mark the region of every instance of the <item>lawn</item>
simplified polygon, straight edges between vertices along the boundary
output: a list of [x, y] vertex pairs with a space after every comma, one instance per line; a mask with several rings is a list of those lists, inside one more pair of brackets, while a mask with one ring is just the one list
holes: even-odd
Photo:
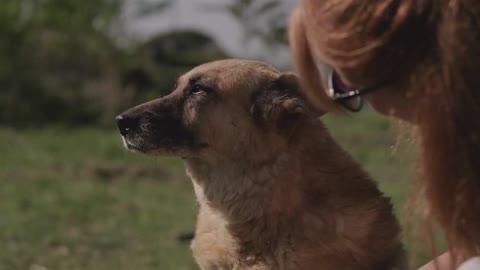
[[[193, 192], [180, 160], [163, 158], [149, 158], [123, 150], [118, 134], [114, 130], [50, 128], [21, 131], [5, 127], [0, 130], [0, 269], [22, 269], [37, 270], [56, 269], [81, 270], [164, 269], [169, 270], [196, 269], [190, 254], [189, 244], [178, 240], [179, 235], [191, 231], [194, 225], [196, 207]], [[378, 181], [382, 190], [393, 199], [397, 212], [401, 215], [410, 176], [405, 155], [395, 154], [392, 148], [396, 143], [394, 133], [387, 119], [368, 111], [351, 117], [325, 118], [327, 125], [342, 144]], [[416, 260], [416, 265], [426, 260], [421, 254]]]

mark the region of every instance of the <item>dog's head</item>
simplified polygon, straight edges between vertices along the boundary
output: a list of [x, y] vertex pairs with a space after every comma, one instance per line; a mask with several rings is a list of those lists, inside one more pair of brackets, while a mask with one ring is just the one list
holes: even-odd
[[288, 140], [303, 119], [313, 118], [298, 90], [299, 84], [296, 76], [288, 73], [282, 73], [261, 62], [241, 60], [223, 60], [205, 64], [194, 69], [180, 77], [171, 94], [137, 106], [117, 116], [117, 123], [125, 145], [128, 149], [154, 155], [171, 155], [185, 157], [192, 157], [206, 152], [219, 154], [220, 156], [231, 157], [250, 151], [267, 154], [288, 144]]

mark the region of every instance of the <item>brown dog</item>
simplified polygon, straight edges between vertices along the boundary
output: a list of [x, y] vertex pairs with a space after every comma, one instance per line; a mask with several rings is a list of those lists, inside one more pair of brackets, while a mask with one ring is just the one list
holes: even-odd
[[405, 257], [400, 239], [400, 231], [389, 200], [382, 196], [375, 183], [346, 152], [339, 147], [299, 94], [297, 78], [291, 74], [283, 74], [261, 62], [238, 60], [223, 60], [202, 65], [180, 77], [174, 91], [169, 95], [135, 107], [116, 117], [126, 148], [148, 154], [180, 156], [184, 159], [200, 206], [195, 236], [192, 247], [195, 259], [202, 269], [257, 269], [308, 270], [312, 269], [331, 270], [371, 270], [404, 269]]

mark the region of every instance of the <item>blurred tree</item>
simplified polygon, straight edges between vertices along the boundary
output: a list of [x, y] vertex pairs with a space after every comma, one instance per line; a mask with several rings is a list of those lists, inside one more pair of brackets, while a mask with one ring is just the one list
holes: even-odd
[[160, 95], [168, 94], [173, 86], [178, 76], [198, 65], [211, 61], [221, 59], [228, 58], [227, 54], [221, 49], [211, 37], [203, 33], [191, 30], [178, 30], [158, 35], [139, 47], [136, 52], [134, 57], [134, 61], [130, 62], [130, 67], [124, 75], [124, 79], [123, 84], [125, 89], [134, 89], [129, 93], [135, 93], [146, 98], [153, 98]]
[[191, 67], [212, 60], [226, 57], [225, 53], [220, 49], [212, 38], [203, 33], [191, 30], [180, 30], [176, 31], [170, 32], [156, 36], [145, 44], [142, 48], [149, 50], [153, 61], [157, 64]]
[[78, 1], [48, 0], [4, 0], [0, 6], [0, 42], [3, 46], [0, 50], [0, 82], [4, 88], [0, 95], [0, 123], [20, 125], [35, 123], [65, 121], [84, 123], [92, 121], [98, 113], [91, 102], [87, 102], [86, 86], [89, 81], [97, 80], [106, 73], [112, 74], [104, 66], [112, 66], [112, 54], [117, 53], [107, 34], [109, 25], [119, 10], [121, 1], [98, 1], [94, 0]]
[[[120, 76], [129, 59], [125, 52], [117, 47], [111, 34], [111, 29], [119, 22], [123, 7], [129, 2], [134, 2], [138, 5], [140, 1], [117, 0], [3, 0], [0, 4], [0, 83], [2, 87], [0, 94], [0, 124], [19, 125], [27, 125], [57, 122], [76, 124], [92, 123], [102, 118], [109, 120], [129, 99], [122, 90]], [[142, 4], [151, 12], [157, 12], [167, 9], [170, 2], [166, 0], [152, 1], [143, 0]]]

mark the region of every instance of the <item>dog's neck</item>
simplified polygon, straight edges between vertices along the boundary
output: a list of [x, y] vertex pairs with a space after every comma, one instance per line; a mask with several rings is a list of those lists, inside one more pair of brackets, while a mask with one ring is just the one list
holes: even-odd
[[[299, 176], [296, 167], [296, 160], [286, 152], [260, 163], [241, 163], [237, 161], [223, 158], [213, 160], [191, 159], [187, 160], [187, 171], [194, 184], [196, 196], [200, 204], [207, 204], [215, 210], [220, 212], [227, 220], [231, 224], [247, 222], [260, 218], [267, 212], [288, 212], [288, 208], [295, 207], [295, 203], [284, 200], [289, 197], [289, 193], [296, 193], [292, 188], [292, 181], [297, 181]], [[282, 184], [288, 180], [290, 184]]]
[[[254, 156], [240, 161], [223, 157], [214, 157], [193, 159], [186, 159], [187, 171], [193, 182], [197, 199], [200, 205], [201, 217], [207, 219], [207, 222], [199, 222], [204, 226], [215, 226], [220, 223], [228, 231], [229, 237], [235, 239], [242, 257], [257, 256], [257, 254], [267, 254], [275, 251], [278, 246], [289, 246], [292, 238], [302, 230], [302, 216], [310, 210], [304, 206], [309, 204], [312, 199], [308, 194], [326, 194], [328, 186], [327, 182], [335, 182], [343, 177], [349, 166], [356, 166], [353, 162], [325, 132], [320, 129], [312, 129], [312, 134], [301, 134], [300, 138], [305, 138], [302, 143], [295, 142], [283, 152], [260, 157]], [[322, 156], [326, 157], [321, 163], [317, 158]], [[328, 199], [321, 196], [317, 200]], [[211, 217], [215, 217], [213, 222]]]
[[[302, 130], [295, 136], [303, 143], [295, 142], [289, 147], [281, 147], [284, 151], [262, 155], [263, 151], [256, 154], [251, 153], [240, 160], [220, 155], [210, 155], [206, 158], [186, 158], [187, 172], [193, 182], [197, 199], [200, 204], [205, 204], [222, 214], [230, 224], [246, 222], [261, 218], [267, 213], [274, 213], [277, 217], [288, 216], [300, 206], [304, 194], [302, 189], [306, 181], [315, 181], [319, 186], [323, 180], [333, 181], [337, 178], [341, 178], [348, 166], [356, 166], [352, 159], [336, 144], [319, 121], [315, 121], [312, 125]], [[325, 155], [325, 159], [320, 162], [316, 160], [321, 155]]]
[[[300, 172], [296, 170], [298, 160], [293, 159], [285, 153], [261, 164], [241, 164], [232, 160], [222, 159], [214, 162], [202, 160], [187, 160], [187, 171], [193, 182], [197, 199], [200, 205], [200, 211], [204, 213], [198, 217], [217, 216], [215, 223], [206, 226], [217, 226], [222, 223], [231, 238], [235, 241], [239, 255], [246, 260], [258, 260], [259, 254], [268, 254], [278, 243], [286, 241], [283, 236], [288, 235], [287, 231], [293, 229], [291, 220], [298, 214], [301, 202], [301, 192], [293, 182], [299, 180]], [[205, 223], [199, 220], [200, 224]]]

